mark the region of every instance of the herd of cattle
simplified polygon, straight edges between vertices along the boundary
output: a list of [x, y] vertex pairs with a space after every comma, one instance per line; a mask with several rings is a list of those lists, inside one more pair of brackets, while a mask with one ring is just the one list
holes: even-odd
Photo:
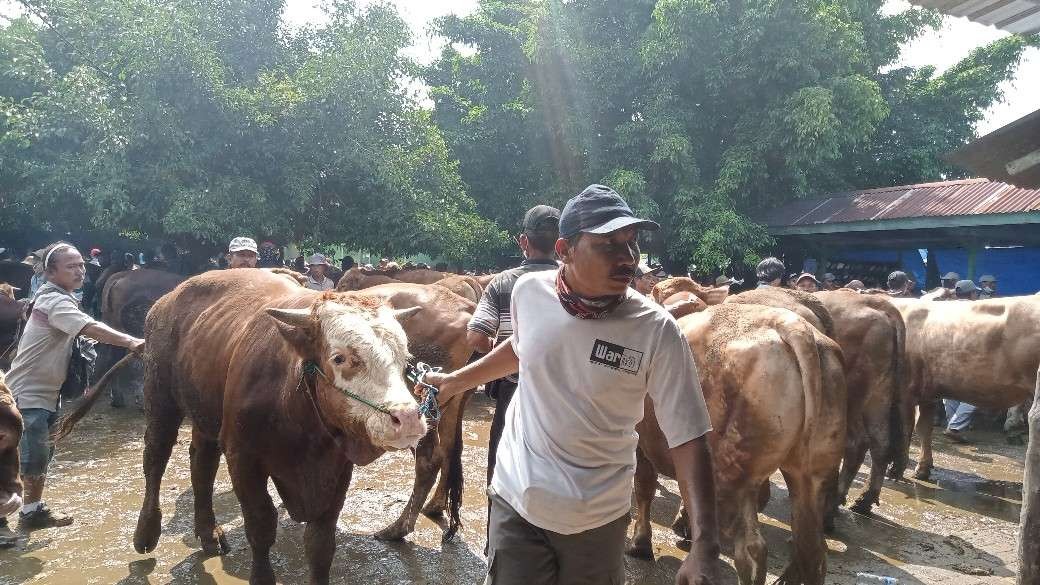
[[[348, 270], [335, 293], [311, 292], [289, 271], [241, 269], [206, 273], [182, 282], [178, 276], [145, 269], [112, 275], [100, 292], [103, 319], [144, 339], [145, 494], [133, 542], [138, 553], [155, 548], [161, 527], [160, 482], [184, 417], [192, 423], [191, 466], [196, 532], [207, 554], [226, 553], [227, 547], [213, 511], [213, 483], [222, 452], [242, 509], [253, 561], [251, 583], [274, 583], [269, 551], [275, 537], [277, 513], [265, 486], [272, 479], [292, 519], [306, 523], [306, 552], [312, 583], [327, 583], [335, 545], [335, 527], [355, 464], [366, 465], [388, 449], [415, 448], [415, 478], [411, 496], [398, 519], [375, 536], [399, 540], [413, 531], [418, 514], [449, 517], [446, 539], [458, 528], [462, 488], [462, 417], [468, 394], [448, 401], [437, 424], [424, 420], [401, 373], [417, 360], [452, 371], [472, 359], [465, 328], [489, 277], [454, 276], [424, 269], [383, 275]], [[761, 585], [766, 577], [766, 548], [757, 517], [770, 496], [769, 476], [782, 472], [792, 504], [792, 554], [780, 582], [822, 584], [826, 573], [825, 530], [830, 526], [869, 450], [871, 467], [866, 489], [850, 508], [864, 514], [877, 504], [885, 474], [898, 480], [905, 472], [915, 419], [922, 452], [914, 477], [927, 480], [932, 470], [932, 411], [941, 396], [995, 409], [1018, 407], [1032, 397], [1040, 364], [1040, 297], [1014, 297], [974, 302], [897, 299], [845, 289], [811, 294], [771, 287], [729, 296], [728, 287], [706, 288], [685, 277], [660, 282], [652, 294], [659, 303], [694, 299], [694, 311], [678, 320], [694, 354], [714, 429], [710, 437], [714, 460], [721, 531], [732, 544], [739, 583]], [[636, 515], [630, 555], [652, 559], [649, 511], [658, 476], [675, 474], [649, 398], [639, 432], [635, 486]], [[73, 407], [72, 420], [87, 410], [100, 391]], [[0, 466], [12, 449], [0, 428]], [[9, 470], [0, 470], [0, 501], [4, 493]], [[682, 537], [685, 523], [680, 517], [672, 528]], [[11, 407], [0, 395], [0, 410]]]

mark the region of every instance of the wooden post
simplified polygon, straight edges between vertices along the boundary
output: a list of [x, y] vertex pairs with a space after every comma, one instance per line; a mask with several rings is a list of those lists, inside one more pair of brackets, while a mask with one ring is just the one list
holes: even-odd
[[974, 280], [975, 276], [979, 247], [973, 243], [968, 249], [967, 261], [968, 265], [966, 278], [970, 280]]
[[1019, 568], [1018, 585], [1040, 585], [1040, 370], [1038, 376], [1033, 403], [1028, 416], [1029, 429], [1028, 436], [1028, 445], [1025, 463], [1019, 544], [1018, 551]]

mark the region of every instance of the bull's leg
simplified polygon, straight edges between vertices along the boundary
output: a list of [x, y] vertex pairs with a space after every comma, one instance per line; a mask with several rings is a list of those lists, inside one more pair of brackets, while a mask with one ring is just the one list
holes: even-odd
[[422, 509], [423, 514], [434, 519], [439, 518], [447, 508], [447, 479], [449, 475], [449, 466], [453, 457], [460, 457], [462, 453], [455, 453], [455, 449], [462, 450], [462, 439], [463, 413], [472, 391], [468, 391], [459, 398], [450, 402], [445, 409], [438, 429], [440, 444], [440, 470], [436, 488], [433, 495]]
[[878, 504], [883, 483], [885, 470], [893, 456], [893, 452], [902, 447], [893, 444], [890, 426], [890, 419], [886, 412], [879, 416], [866, 419], [865, 423], [869, 449], [871, 456], [871, 465], [867, 488], [850, 508], [854, 512], [862, 514], [870, 514], [873, 505]]
[[193, 429], [190, 451], [191, 465], [191, 477], [194, 500], [194, 516], [195, 534], [200, 539], [203, 552], [209, 556], [225, 554], [230, 550], [222, 530], [216, 522], [213, 506], [213, 488], [220, 461], [220, 449], [218, 443], [203, 436], [197, 429]]
[[349, 485], [352, 472], [352, 465], [345, 472], [345, 476], [333, 502], [329, 509], [319, 518], [307, 522], [304, 535], [305, 548], [310, 572], [310, 581], [312, 585], [325, 585], [329, 583], [330, 573], [335, 551], [336, 525], [345, 497], [346, 490]]
[[143, 471], [145, 479], [145, 493], [133, 541], [135, 550], [142, 554], [154, 550], [161, 533], [160, 484], [176, 440], [183, 415], [175, 403], [167, 388], [154, 384], [146, 393], [147, 424], [143, 457]]
[[684, 540], [690, 540], [691, 536], [690, 533], [688, 517], [684, 506], [680, 506], [679, 510], [672, 524], [671, 528], [674, 534]]
[[441, 464], [438, 446], [439, 441], [438, 429], [431, 429], [420, 441], [415, 451], [416, 470], [412, 493], [400, 516], [395, 522], [375, 534], [375, 538], [382, 540], [401, 540], [413, 531], [420, 507], [432, 487]]
[[734, 547], [733, 558], [740, 585], [762, 585], [765, 581], [767, 573], [767, 552], [766, 543], [759, 530], [758, 513], [759, 485], [752, 485], [743, 489], [730, 500], [736, 507], [733, 524], [733, 537]]
[[823, 585], [826, 573], [826, 544], [821, 530], [826, 497], [825, 492], [828, 487], [833, 488], [830, 484], [830, 472], [822, 473], [810, 473], [800, 470], [783, 473], [791, 494], [792, 508], [792, 521], [793, 557], [781, 577], [776, 581], [776, 585]]
[[854, 479], [864, 460], [867, 449], [862, 420], [850, 421], [846, 436], [845, 447], [836, 493], [829, 498], [829, 503], [826, 514], [824, 527], [828, 531], [833, 530], [835, 518], [838, 512], [838, 506], [846, 503], [848, 494]]
[[235, 493], [239, 501], [243, 515], [247, 539], [251, 547], [252, 563], [249, 584], [254, 585], [275, 585], [275, 578], [270, 559], [270, 549], [275, 541], [277, 526], [277, 513], [267, 489], [268, 477], [256, 462], [246, 460], [241, 461], [229, 456], [227, 462]]
[[920, 440], [921, 454], [914, 476], [918, 480], [928, 480], [933, 468], [932, 438], [933, 430], [933, 420], [936, 404], [936, 399], [932, 399], [931, 401], [923, 402], [919, 405], [919, 409], [916, 426], [916, 432]]
[[650, 519], [651, 506], [655, 494], [657, 482], [657, 472], [653, 465], [638, 448], [636, 454], [637, 459], [635, 472], [634, 489], [636, 508], [636, 515], [634, 525], [634, 530], [631, 543], [626, 551], [628, 555], [653, 561], [652, 536], [652, 529]]

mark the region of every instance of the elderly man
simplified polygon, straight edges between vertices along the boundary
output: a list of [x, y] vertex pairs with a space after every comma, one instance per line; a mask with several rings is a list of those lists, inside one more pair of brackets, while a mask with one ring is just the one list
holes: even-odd
[[[83, 284], [86, 272], [84, 259], [74, 246], [65, 242], [55, 242], [42, 251], [42, 263], [48, 281], [37, 292], [32, 312], [19, 341], [17, 353], [6, 378], [24, 422], [24, 430], [19, 445], [20, 472], [24, 483], [23, 505], [19, 517], [19, 526], [25, 530], [71, 525], [72, 518], [51, 511], [42, 501], [49, 464], [53, 455], [53, 445], [50, 440], [50, 427], [54, 424], [59, 404], [59, 392], [68, 372], [73, 343], [79, 334], [102, 342], [139, 352], [145, 341], [115, 330], [83, 313], [72, 293]], [[7, 528], [7, 521], [4, 517], [0, 521], [0, 537]]]
[[756, 276], [758, 283], [757, 288], [762, 288], [770, 286], [776, 287], [780, 287], [783, 276], [786, 269], [782, 261], [774, 257], [768, 257], [759, 262], [756, 268]]
[[[469, 342], [476, 352], [487, 353], [496, 345], [508, 340], [513, 333], [511, 310], [511, 300], [513, 288], [519, 278], [528, 273], [557, 269], [558, 265], [555, 259], [555, 243], [558, 238], [560, 211], [554, 207], [539, 205], [528, 210], [523, 219], [521, 231], [516, 241], [524, 257], [521, 266], [502, 272], [493, 279], [485, 290], [469, 323], [467, 335]], [[489, 485], [493, 474], [498, 446], [504, 425], [506, 412], [518, 384], [518, 379], [514, 374], [494, 381], [487, 385], [488, 395], [496, 401], [495, 413], [490, 430], [487, 475], [487, 481]]]
[[[952, 441], [959, 443], [968, 443], [971, 442], [962, 435], [969, 427], [974, 413], [977, 409], [974, 405], [951, 399], [943, 399], [948, 422], [943, 434]], [[978, 300], [978, 289], [972, 280], [959, 280], [954, 287], [954, 296], [956, 300], [965, 301]]]
[[318, 291], [327, 291], [334, 290], [335, 284], [331, 279], [326, 276], [329, 264], [324, 255], [319, 253], [315, 253], [309, 257], [307, 264], [308, 268], [307, 275], [307, 288]]
[[636, 218], [623, 198], [606, 186], [592, 185], [567, 202], [560, 219], [560, 238], [554, 247], [563, 267], [520, 277], [512, 292], [513, 335], [508, 343], [499, 344], [484, 358], [452, 373], [431, 375], [427, 380], [441, 389], [442, 400], [491, 380], [519, 371], [519, 385], [509, 410], [489, 493], [491, 500], [487, 581], [493, 585], [584, 585], [624, 582], [623, 554], [631, 504], [637, 437], [634, 426], [642, 419], [644, 397], [651, 396], [668, 444], [690, 522], [692, 548], [676, 574], [679, 585], [716, 583], [719, 548], [715, 509], [714, 472], [706, 437], [710, 424], [691, 350], [675, 320], [651, 300], [628, 287], [639, 263], [638, 229], [657, 230], [657, 223]]
[[227, 255], [228, 269], [243, 268], [256, 268], [258, 260], [258, 250], [256, 242], [252, 238], [244, 237], [236, 237], [230, 243]]

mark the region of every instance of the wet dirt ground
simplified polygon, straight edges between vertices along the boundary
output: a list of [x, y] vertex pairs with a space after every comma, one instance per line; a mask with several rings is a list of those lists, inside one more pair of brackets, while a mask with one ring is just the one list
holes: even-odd
[[[216, 484], [216, 515], [226, 531], [232, 552], [224, 557], [204, 558], [192, 533], [192, 502], [188, 466], [189, 433], [183, 428], [162, 487], [163, 535], [154, 553], [138, 556], [130, 544], [144, 488], [140, 470], [144, 420], [134, 408], [117, 410], [101, 404], [57, 450], [46, 495], [49, 506], [76, 517], [74, 526], [33, 532], [14, 549], [0, 550], [0, 585], [23, 583], [74, 584], [242, 583], [248, 580], [250, 558], [238, 505], [223, 465]], [[942, 583], [958, 585], [1013, 584], [1024, 447], [1006, 445], [1001, 434], [972, 432], [976, 445], [951, 445], [937, 432], [934, 482], [886, 482], [880, 509], [870, 519], [842, 510], [835, 533], [829, 536], [828, 583], [854, 584], [856, 571], [896, 577], [900, 584]], [[442, 527], [421, 515], [415, 532], [402, 543], [383, 543], [369, 536], [395, 519], [407, 499], [413, 476], [411, 456], [406, 452], [390, 453], [369, 466], [357, 469], [338, 528], [338, 547], [332, 572], [335, 583], [372, 584], [466, 584], [482, 582], [485, 510], [483, 495], [487, 436], [493, 404], [478, 393], [469, 404], [464, 433], [467, 494], [463, 511], [464, 528], [454, 541], [441, 545]], [[683, 554], [669, 528], [679, 501], [675, 482], [662, 481], [653, 509], [656, 562], [626, 559], [629, 584], [670, 584]], [[770, 583], [782, 571], [787, 559], [789, 507], [780, 474], [774, 476], [770, 506], [760, 516], [769, 552]], [[279, 583], [306, 583], [302, 544], [303, 528], [279, 508], [279, 532], [272, 556]], [[735, 572], [726, 566], [722, 582], [736, 583]]]

